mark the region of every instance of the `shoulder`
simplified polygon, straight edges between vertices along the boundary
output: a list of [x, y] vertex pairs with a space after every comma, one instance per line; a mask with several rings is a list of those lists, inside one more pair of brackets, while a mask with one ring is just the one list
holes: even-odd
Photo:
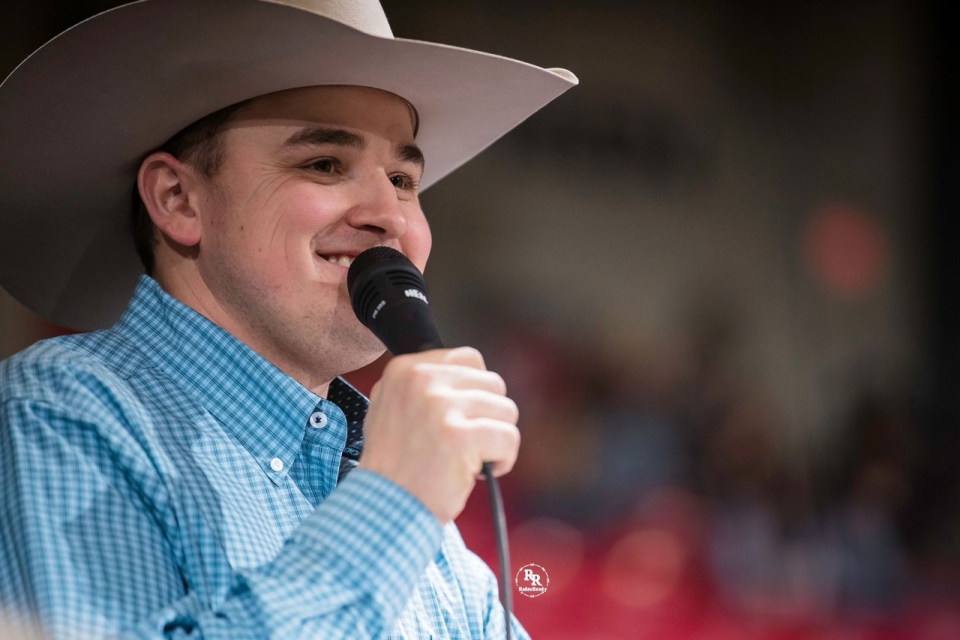
[[[152, 437], [157, 428], [156, 418], [145, 405], [131, 380], [136, 373], [136, 350], [106, 331], [44, 340], [0, 362], [0, 460], [9, 463], [16, 473], [27, 474], [32, 482], [45, 478], [55, 485], [59, 482], [56, 478], [64, 474], [78, 478], [93, 474], [115, 487], [149, 487], [157, 491], [158, 452]], [[45, 461], [56, 460], [56, 477], [49, 477]]]
[[87, 391], [100, 390], [105, 386], [123, 388], [124, 371], [120, 365], [125, 361], [113, 362], [116, 358], [116, 347], [124, 347], [107, 331], [93, 333], [64, 336], [40, 341], [0, 362], [0, 402], [21, 399], [30, 399], [40, 401], [62, 402], [65, 394]]
[[114, 522], [141, 522], [143, 512], [168, 523], [166, 507], [169, 499], [156, 447], [148, 435], [156, 431], [156, 423], [137, 396], [122, 368], [111, 359], [122, 345], [102, 343], [109, 336], [90, 334], [44, 340], [0, 362], [0, 467], [12, 482], [0, 483], [0, 501], [14, 517], [0, 524], [0, 539], [4, 528], [18, 536], [29, 527], [42, 527], [42, 536], [51, 531], [76, 531], [75, 527], [90, 517], [101, 523], [117, 518]]
[[36, 413], [75, 416], [77, 420], [98, 424], [105, 430], [118, 423], [127, 423], [139, 417], [140, 405], [129, 381], [141, 358], [135, 348], [108, 331], [60, 337], [41, 341], [0, 362], [0, 422], [17, 422], [12, 414]]

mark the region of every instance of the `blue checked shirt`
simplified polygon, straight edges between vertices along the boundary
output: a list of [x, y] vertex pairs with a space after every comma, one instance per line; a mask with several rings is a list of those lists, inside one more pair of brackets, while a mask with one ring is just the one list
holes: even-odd
[[[165, 293], [155, 281], [143, 275], [123, 317], [112, 329], [42, 341], [0, 364], [0, 606], [36, 616], [53, 637], [230, 638], [505, 638], [504, 619], [494, 575], [464, 544], [454, 523], [442, 526], [420, 501], [388, 479], [363, 469], [348, 471], [361, 443], [358, 434], [367, 400], [341, 380], [332, 382], [328, 400], [313, 394], [210, 321]], [[515, 638], [529, 638], [514, 619]]]

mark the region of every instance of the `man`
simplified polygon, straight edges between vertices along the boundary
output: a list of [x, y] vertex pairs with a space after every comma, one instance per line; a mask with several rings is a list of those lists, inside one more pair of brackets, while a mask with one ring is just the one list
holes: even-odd
[[[393, 39], [378, 2], [186, 2], [150, 0], [109, 11], [62, 34], [28, 59], [0, 86], [0, 190], [6, 199], [0, 236], [0, 280], [13, 295], [53, 321], [97, 331], [41, 342], [0, 364], [0, 605], [33, 614], [56, 637], [116, 635], [221, 638], [500, 638], [506, 633], [494, 575], [465, 547], [452, 521], [462, 508], [484, 461], [493, 461], [496, 476], [510, 471], [518, 449], [517, 410], [499, 378], [472, 348], [438, 350], [391, 360], [369, 403], [338, 377], [378, 358], [384, 348], [352, 315], [344, 278], [352, 257], [373, 245], [393, 246], [423, 269], [432, 243], [417, 194], [576, 82], [572, 75], [464, 50]], [[134, 186], [134, 241], [129, 237], [130, 189]], [[527, 637], [514, 619], [515, 636]]]

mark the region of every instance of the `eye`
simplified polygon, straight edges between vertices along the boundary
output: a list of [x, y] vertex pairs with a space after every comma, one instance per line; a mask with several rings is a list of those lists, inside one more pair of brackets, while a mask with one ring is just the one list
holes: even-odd
[[412, 191], [416, 189], [417, 183], [412, 177], [406, 174], [394, 174], [389, 177], [390, 181], [396, 188], [408, 191]]
[[338, 162], [335, 158], [320, 158], [308, 164], [306, 168], [314, 170], [321, 173], [333, 173], [337, 170]]

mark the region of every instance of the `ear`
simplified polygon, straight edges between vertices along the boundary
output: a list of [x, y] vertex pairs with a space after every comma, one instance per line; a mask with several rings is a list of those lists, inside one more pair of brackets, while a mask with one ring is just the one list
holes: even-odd
[[147, 156], [141, 164], [137, 178], [137, 186], [142, 200], [155, 226], [165, 235], [178, 244], [188, 247], [198, 245], [201, 237], [201, 222], [194, 205], [199, 200], [194, 192], [198, 185], [196, 171], [190, 166], [178, 160], [167, 152], [154, 152]]

